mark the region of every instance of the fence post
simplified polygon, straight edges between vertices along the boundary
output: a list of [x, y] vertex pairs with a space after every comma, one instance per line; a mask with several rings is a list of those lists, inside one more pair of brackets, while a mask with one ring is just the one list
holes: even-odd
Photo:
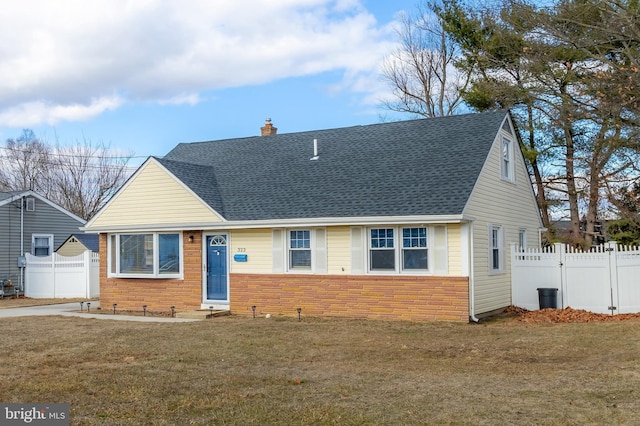
[[567, 293], [566, 276], [566, 270], [565, 266], [566, 262], [566, 246], [562, 243], [554, 243], [554, 249], [556, 262], [559, 267], [559, 280], [558, 285], [560, 296], [560, 304], [562, 309], [566, 308], [568, 297]]
[[53, 298], [56, 298], [56, 288], [57, 278], [56, 265], [56, 261], [55, 256], [57, 255], [56, 253], [52, 253], [50, 257], [51, 257], [51, 266], [53, 285]]
[[91, 251], [86, 249], [83, 253], [83, 268], [85, 280], [85, 298], [90, 299], [91, 273]]
[[618, 270], [617, 260], [618, 256], [618, 246], [616, 242], [610, 241], [605, 244], [606, 248], [605, 249], [608, 255], [609, 279], [611, 301], [608, 310], [613, 314], [619, 313], [619, 305], [618, 282], [617, 272]]

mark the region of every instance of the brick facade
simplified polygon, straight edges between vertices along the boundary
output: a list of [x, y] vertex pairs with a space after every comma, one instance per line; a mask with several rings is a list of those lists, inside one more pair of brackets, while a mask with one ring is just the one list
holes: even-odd
[[300, 307], [304, 315], [357, 317], [381, 319], [469, 321], [468, 299], [468, 279], [464, 277], [398, 276], [290, 275], [231, 274], [230, 295], [232, 312], [240, 314], [252, 314], [251, 306], [255, 305], [257, 313], [297, 315], [296, 308]]
[[[184, 311], [200, 309], [202, 300], [202, 248], [200, 231], [184, 231], [183, 236], [184, 264], [184, 279], [149, 279], [139, 278], [131, 279], [107, 277], [107, 239], [106, 234], [100, 234], [100, 252], [101, 256], [100, 269], [100, 301], [102, 308], [107, 309], [117, 302], [118, 309], [142, 311], [142, 305], [147, 305], [147, 310], [169, 312], [171, 306], [175, 306], [176, 311]], [[193, 242], [189, 242], [189, 236], [194, 236]]]
[[[231, 274], [230, 276], [230, 293], [231, 309], [232, 313], [252, 315], [251, 305], [255, 305], [257, 314], [297, 315], [296, 308], [301, 307], [303, 315], [357, 317], [379, 319], [469, 321], [468, 299], [468, 277], [402, 276], [354, 276], [332, 275], [276, 274]], [[184, 247], [184, 279], [135, 279], [107, 278], [107, 267], [106, 234], [100, 234], [100, 250], [102, 261], [100, 265], [100, 301], [103, 308], [108, 309], [114, 302], [122, 310], [142, 310], [142, 305], [147, 305], [148, 311], [169, 311], [171, 306], [175, 306], [176, 311], [200, 310], [202, 298], [202, 268], [201, 233], [185, 231], [183, 235]], [[194, 236], [193, 242], [189, 242], [189, 236]]]

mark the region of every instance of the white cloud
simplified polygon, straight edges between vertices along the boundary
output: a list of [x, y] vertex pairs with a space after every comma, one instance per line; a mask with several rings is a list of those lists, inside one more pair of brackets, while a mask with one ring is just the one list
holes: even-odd
[[158, 99], [157, 102], [161, 105], [182, 105], [186, 104], [191, 106], [196, 105], [202, 101], [198, 93], [191, 93], [189, 94], [181, 94], [174, 96], [170, 98], [162, 99]]
[[186, 0], [179, 2], [160, 0], [109, 0], [95, 1], [73, 0], [24, 0], [3, 5], [0, 19], [0, 124], [23, 126], [61, 121], [82, 120], [131, 101], [145, 101], [194, 104], [199, 102], [201, 93], [222, 88], [264, 83], [279, 79], [344, 69], [350, 76], [371, 72], [389, 47], [388, 29], [381, 28], [358, 0], [236, 0], [232, 1]]
[[62, 121], [79, 121], [86, 120], [109, 110], [114, 110], [123, 104], [123, 99], [117, 96], [91, 99], [87, 104], [73, 103], [64, 105], [41, 101], [30, 101], [22, 103], [18, 106], [5, 108], [0, 112], [0, 125], [11, 127], [25, 127], [34, 126], [42, 123], [53, 124]]

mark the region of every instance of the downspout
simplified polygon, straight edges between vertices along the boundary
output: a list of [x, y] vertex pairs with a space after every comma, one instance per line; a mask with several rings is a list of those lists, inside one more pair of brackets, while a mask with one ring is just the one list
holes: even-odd
[[475, 315], [475, 294], [474, 271], [475, 270], [474, 263], [474, 225], [472, 220], [469, 224], [469, 248], [468, 252], [469, 258], [469, 304], [469, 317], [471, 322], [478, 323], [479, 319]]

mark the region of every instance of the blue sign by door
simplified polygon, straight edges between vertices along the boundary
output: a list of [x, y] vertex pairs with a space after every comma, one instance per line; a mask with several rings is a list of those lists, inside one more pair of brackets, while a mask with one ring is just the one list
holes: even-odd
[[206, 238], [207, 248], [207, 269], [206, 296], [207, 300], [217, 300], [228, 301], [227, 282], [227, 240], [226, 235], [213, 235]]

